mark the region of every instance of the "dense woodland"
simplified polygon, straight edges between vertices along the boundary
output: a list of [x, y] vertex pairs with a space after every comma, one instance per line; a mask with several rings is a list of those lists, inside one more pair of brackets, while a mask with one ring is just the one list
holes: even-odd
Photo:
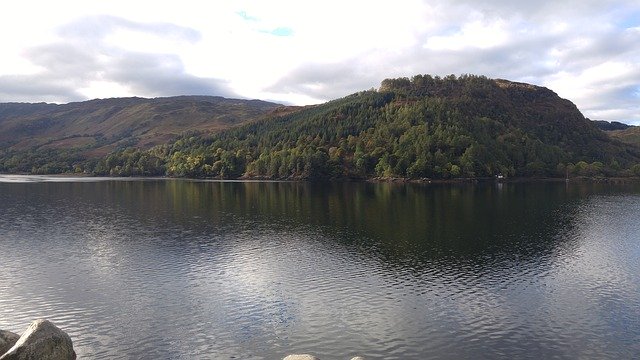
[[211, 178], [232, 178], [247, 177], [281, 179], [348, 179], [383, 178], [440, 179], [492, 177], [499, 175], [510, 177], [617, 176], [640, 175], [640, 149], [611, 139], [582, 115], [574, 105], [546, 88], [472, 75], [439, 77], [419, 75], [412, 78], [386, 79], [378, 90], [363, 91], [343, 98], [283, 115], [272, 114], [249, 124], [213, 134], [190, 132], [174, 142], [145, 149], [131, 147], [120, 149], [102, 158], [85, 159], [78, 149], [46, 149], [17, 152], [8, 151], [0, 152], [0, 172], [79, 173], [118, 176], [164, 176]]

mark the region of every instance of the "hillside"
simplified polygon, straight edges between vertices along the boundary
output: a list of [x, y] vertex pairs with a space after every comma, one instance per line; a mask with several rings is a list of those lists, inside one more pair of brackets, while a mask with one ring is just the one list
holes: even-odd
[[637, 146], [640, 146], [640, 127], [636, 126], [632, 126], [625, 129], [607, 131], [607, 134], [614, 139], [618, 140], [625, 143]]
[[322, 104], [279, 114], [213, 135], [185, 137], [169, 145], [142, 152], [133, 149], [113, 154], [88, 170], [93, 173], [126, 175], [155, 173], [173, 176], [234, 178], [241, 177], [292, 179], [363, 178], [386, 177], [445, 179], [461, 177], [523, 176], [608, 175], [629, 175], [640, 169], [640, 150], [610, 138], [582, 115], [575, 105], [546, 88], [503, 80], [494, 80], [478, 76], [450, 76], [443, 78], [419, 75], [412, 78], [388, 79], [383, 81], [379, 90], [362, 92]]
[[[579, 175], [592, 176], [622, 176], [640, 174], [640, 149], [611, 138], [581, 114], [574, 104], [546, 88], [520, 83], [471, 75], [439, 77], [420, 75], [410, 78], [385, 79], [378, 90], [364, 91], [319, 105], [303, 107], [281, 107], [274, 110], [275, 104], [256, 102], [262, 107], [241, 120], [247, 120], [246, 124], [213, 133], [184, 135], [178, 140], [145, 149], [144, 135], [170, 126], [166, 122], [149, 120], [144, 131], [138, 131], [139, 122], [132, 121], [118, 133], [131, 131], [134, 146], [112, 152], [103, 157], [79, 157], [61, 150], [45, 157], [32, 153], [0, 157], [0, 171], [65, 172], [81, 172], [99, 175], [163, 175], [187, 177], [306, 179], [398, 177], [438, 179], [492, 177], [497, 175], [522, 177]], [[190, 113], [182, 107], [175, 109], [156, 105], [154, 119], [166, 119], [167, 113]], [[194, 130], [220, 129], [207, 122], [195, 122]], [[186, 97], [196, 109], [201, 102]], [[96, 106], [95, 113], [109, 112]], [[232, 124], [221, 120], [212, 124]]]
[[19, 151], [45, 149], [78, 149], [80, 154], [90, 157], [103, 156], [120, 147], [132, 146], [146, 148], [174, 140], [186, 131], [213, 132], [223, 130], [253, 120], [278, 107], [278, 104], [255, 100], [226, 99], [221, 97], [197, 96], [174, 97], [149, 99], [143, 98], [123, 98], [101, 99], [59, 105], [41, 103], [37, 104], [11, 103], [0, 104], [0, 149]]
[[640, 127], [626, 124], [615, 121], [611, 122], [599, 120], [591, 120], [599, 129], [603, 130], [606, 134], [612, 138], [621, 142], [635, 146], [640, 146]]

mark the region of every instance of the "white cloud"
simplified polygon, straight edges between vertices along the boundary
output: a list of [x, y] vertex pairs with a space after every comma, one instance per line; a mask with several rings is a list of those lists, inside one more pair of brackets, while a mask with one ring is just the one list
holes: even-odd
[[79, 90], [77, 91], [84, 95], [89, 99], [96, 98], [106, 98], [105, 94], [118, 94], [123, 97], [131, 97], [136, 95], [126, 86], [117, 82], [109, 81], [94, 80], [87, 83], [86, 87], [77, 89]]
[[571, 94], [576, 101], [586, 101], [593, 98], [600, 92], [607, 92], [615, 89], [619, 87], [631, 84], [639, 79], [634, 79], [634, 73], [638, 73], [638, 65], [616, 61], [608, 61], [585, 69], [577, 73], [560, 72], [551, 77], [547, 84], [551, 88], [555, 89], [559, 94]]
[[[286, 0], [266, 1], [207, 1], [187, 0], [176, 3], [141, 1], [46, 1], [24, 0], [0, 12], [0, 32], [11, 35], [0, 38], [3, 54], [0, 63], [0, 101], [77, 100], [88, 97], [174, 95], [173, 91], [210, 91], [218, 94], [260, 98], [297, 103], [319, 102], [378, 85], [383, 78], [428, 73], [437, 75], [473, 73], [545, 85], [574, 102], [588, 117], [639, 123], [636, 91], [639, 87], [640, 39], [640, 7], [637, 0], [564, 2], [544, 0], [534, 2], [449, 0], [386, 2], [328, 0], [320, 2]], [[15, 83], [30, 81], [29, 86]]]
[[458, 31], [450, 35], [436, 36], [429, 37], [424, 47], [431, 50], [438, 51], [442, 50], [449, 51], [457, 51], [470, 48], [485, 49], [492, 48], [506, 44], [510, 37], [510, 29], [507, 29], [504, 21], [499, 20], [491, 23], [484, 23], [480, 21], [476, 21], [466, 24]]

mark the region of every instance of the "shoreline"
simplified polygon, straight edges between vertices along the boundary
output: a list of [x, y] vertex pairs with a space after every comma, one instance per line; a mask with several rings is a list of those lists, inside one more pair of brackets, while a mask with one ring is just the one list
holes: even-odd
[[340, 183], [403, 184], [436, 185], [487, 184], [491, 183], [500, 184], [545, 183], [583, 183], [606, 184], [627, 184], [640, 183], [640, 177], [596, 177], [580, 176], [569, 178], [533, 177], [518, 177], [497, 179], [493, 178], [471, 178], [437, 179], [424, 178], [420, 179], [398, 178], [393, 177], [385, 178], [380, 177], [365, 179], [344, 178], [336, 179], [319, 179], [315, 180], [303, 179], [279, 179], [256, 177], [243, 177], [232, 179], [210, 178], [198, 178], [163, 176], [96, 176], [85, 174], [52, 174], [46, 175], [40, 174], [36, 175], [28, 174], [0, 174], [0, 178], [9, 178], [13, 177], [20, 178], [46, 181], [62, 181], [66, 180], [91, 181], [105, 181], [116, 180], [129, 181], [178, 180], [212, 182], [240, 182], [273, 183]]
[[569, 183], [596, 183], [619, 184], [640, 182], [640, 177], [597, 177], [579, 176], [567, 178], [541, 177], [526, 177], [496, 178], [490, 177], [468, 178], [438, 179], [425, 178], [417, 179], [394, 177], [352, 178], [314, 179], [303, 179], [256, 177], [243, 177], [225, 179], [219, 178], [180, 177], [164, 176], [103, 176], [80, 173], [76, 174], [67, 173], [63, 174], [37, 174], [15, 173], [0, 173], [0, 177], [15, 177], [51, 179], [81, 179], [88, 182], [92, 179], [107, 181], [112, 180], [183, 180], [225, 182], [299, 182], [314, 183], [318, 182], [335, 183], [382, 183], [435, 184], [457, 184], [516, 183], [564, 182]]
[[564, 182], [569, 183], [573, 182], [588, 183], [631, 183], [640, 182], [640, 177], [596, 177], [576, 176], [578, 177], [566, 178], [540, 177], [518, 177], [498, 179], [494, 178], [466, 178], [444, 179], [418, 179], [396, 178], [375, 178], [362, 180], [366, 182], [377, 183], [399, 183], [428, 184], [462, 184], [495, 183], [534, 183], [549, 182], [560, 183]]

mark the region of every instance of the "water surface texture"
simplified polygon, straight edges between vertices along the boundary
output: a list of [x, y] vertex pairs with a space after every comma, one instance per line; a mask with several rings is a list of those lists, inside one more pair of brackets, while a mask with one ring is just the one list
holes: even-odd
[[235, 182], [204, 182], [181, 180], [128, 180], [1, 177], [0, 182], [0, 329], [22, 332], [34, 318], [48, 318], [71, 335], [80, 358], [95, 359], [280, 359], [288, 353], [312, 353], [324, 359], [347, 359], [358, 354], [372, 359], [553, 358], [567, 359], [640, 357], [640, 187], [565, 183], [458, 185], [419, 185], [355, 183], [333, 184]]

